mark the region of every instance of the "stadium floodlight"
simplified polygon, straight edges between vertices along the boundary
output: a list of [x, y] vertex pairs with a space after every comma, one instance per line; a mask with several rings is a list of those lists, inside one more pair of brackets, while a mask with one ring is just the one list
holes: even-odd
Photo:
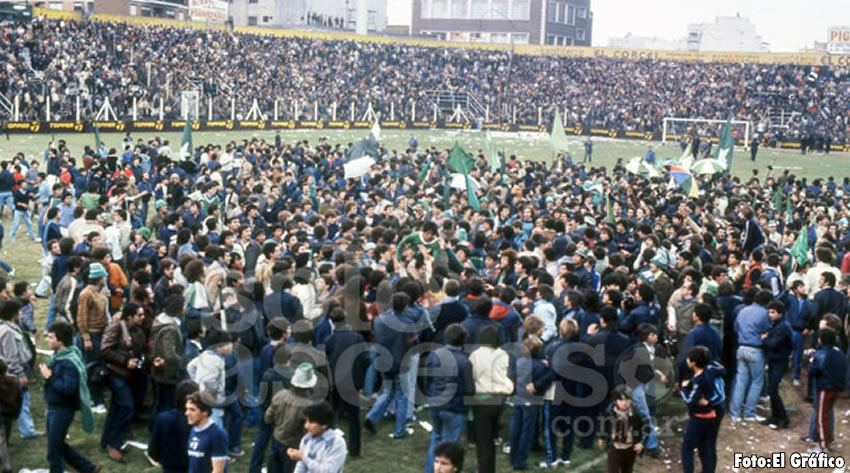
[[[679, 138], [683, 135], [689, 134], [688, 128], [693, 126], [702, 124], [713, 128], [717, 128], [717, 133], [712, 133], [707, 137], [719, 137], [723, 126], [726, 124], [727, 120], [696, 118], [688, 118], [666, 117], [663, 119], [662, 144], [666, 144], [670, 138], [675, 140]], [[750, 141], [750, 133], [752, 126], [750, 121], [731, 120], [732, 130], [737, 133], [738, 137], [743, 136], [743, 146], [748, 148]], [[743, 133], [739, 132], [743, 129]]]

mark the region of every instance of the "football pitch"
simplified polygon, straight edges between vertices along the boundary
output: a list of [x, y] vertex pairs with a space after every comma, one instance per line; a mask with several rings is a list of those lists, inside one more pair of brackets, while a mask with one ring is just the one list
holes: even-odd
[[[790, 169], [795, 176], [809, 179], [834, 177], [839, 183], [845, 176], [850, 176], [850, 153], [815, 154], [801, 155], [799, 150], [760, 148], [756, 162], [751, 162], [749, 149], [737, 146], [734, 156], [732, 174], [744, 178], [749, 177], [754, 169], [758, 169], [761, 177], [770, 164], [778, 175], [785, 169]], [[458, 141], [468, 152], [477, 152], [484, 149], [485, 134], [481, 131], [429, 130], [383, 130], [380, 143], [388, 149], [402, 152], [407, 148], [410, 137], [415, 135], [420, 149], [433, 146], [439, 149], [449, 149]], [[644, 156], [648, 146], [652, 146], [659, 161], [678, 158], [682, 153], [678, 143], [667, 143], [594, 137], [592, 166], [612, 168], [619, 157], [626, 161], [636, 156]], [[79, 158], [85, 145], [94, 147], [94, 134], [18, 135], [0, 136], [0, 158], [9, 159], [18, 152], [43, 161], [44, 151], [51, 140], [65, 140], [74, 157]], [[511, 133], [493, 132], [492, 137], [495, 148], [522, 159], [551, 162], [553, 155], [547, 134], [535, 133]], [[327, 137], [330, 143], [347, 145], [367, 136], [369, 130], [285, 130], [280, 133], [285, 144], [307, 139], [313, 145], [322, 137]], [[224, 145], [232, 141], [237, 143], [255, 137], [274, 143], [275, 130], [269, 129], [258, 132], [193, 132], [193, 146], [209, 144]], [[569, 136], [569, 151], [577, 163], [583, 158], [585, 137]], [[156, 135], [169, 141], [172, 149], [178, 149], [182, 133], [161, 133], [157, 134], [132, 134], [134, 139], [142, 138], [146, 141]], [[102, 133], [101, 137], [106, 146], [121, 151], [123, 133]]]
[[[430, 436], [420, 425], [414, 425], [415, 433], [406, 439], [389, 440], [390, 422], [379, 423], [377, 436], [363, 431], [362, 459], [348, 461], [344, 471], [351, 473], [413, 473], [423, 471]], [[750, 160], [749, 151], [737, 147], [732, 172], [741, 178], [751, 175], [752, 169], [758, 168], [762, 176], [769, 163], [778, 172], [789, 167], [795, 175], [810, 178], [834, 176], [837, 181], [850, 174], [847, 154], [801, 156], [798, 151], [762, 149], [754, 166]], [[99, 447], [104, 416], [96, 415], [96, 431], [92, 434], [83, 433], [78, 414], [69, 433], [69, 443], [103, 468], [105, 472], [152, 473], [162, 471], [148, 463], [140, 450], [129, 447], [123, 464], [112, 463]], [[458, 142], [472, 153], [484, 148], [484, 133], [429, 130], [416, 132], [384, 131], [381, 141], [390, 149], [404, 150], [411, 135], [415, 135], [421, 148], [433, 146], [443, 150]], [[43, 135], [0, 136], [0, 158], [9, 159], [19, 151], [42, 162], [45, 148], [51, 140], [65, 139], [74, 157], [79, 158], [85, 145], [94, 146], [94, 135]], [[617, 159], [643, 155], [648, 145], [653, 145], [659, 159], [675, 158], [682, 154], [677, 144], [671, 143], [663, 147], [658, 143], [594, 138], [593, 165], [612, 168]], [[27, 281], [35, 285], [40, 279], [40, 245], [29, 240], [21, 229], [15, 243], [6, 238], [1, 256], [16, 269], [15, 281]], [[551, 161], [552, 154], [547, 135], [493, 133], [496, 148], [524, 159]], [[9, 443], [13, 470], [46, 468], [46, 439], [22, 440], [15, 426]], [[669, 397], [659, 405], [658, 416], [668, 420], [662, 423], [661, 441], [674, 446], [681, 436], [683, 405], [677, 397]], [[346, 131], [326, 131], [285, 131], [281, 133], [284, 143], [307, 139], [313, 144], [326, 135], [332, 144], [339, 143], [346, 145], [368, 135], [368, 130]], [[194, 133], [194, 146], [210, 143], [224, 145], [231, 141], [241, 142], [254, 136], [273, 143], [275, 135], [274, 129], [262, 132]], [[604, 452], [575, 448], [570, 471], [605, 472]], [[46, 430], [41, 377], [37, 375], [31, 382], [32, 411], [37, 430]], [[247, 454], [230, 465], [229, 472], [247, 473], [256, 427], [245, 427], [241, 446]], [[668, 452], [673, 465], [645, 459], [639, 461], [637, 471], [669, 471], [670, 466], [677, 467], [678, 450]], [[36, 301], [36, 324], [42, 330], [46, 319], [47, 299]], [[583, 154], [583, 137], [569, 137], [574, 160], [580, 161]], [[135, 424], [130, 439], [143, 443], [149, 441], [145, 424]], [[464, 435], [463, 443], [468, 446], [464, 471], [475, 471], [475, 451]], [[120, 150], [123, 134], [105, 134], [101, 136], [106, 145]], [[501, 473], [512, 471], [508, 456], [498, 453], [497, 471]], [[506, 408], [500, 433], [507, 442], [510, 422], [510, 410]], [[179, 147], [181, 133], [166, 133], [159, 136], [170, 141], [173, 150]], [[2, 220], [8, 232], [12, 224], [7, 213]], [[534, 452], [529, 463], [542, 460], [542, 453]], [[429, 420], [427, 411], [418, 412], [420, 420]], [[155, 135], [136, 134], [133, 138], [149, 139]], [[37, 343], [41, 349], [47, 348], [43, 339]], [[347, 422], [343, 421], [337, 426], [347, 430]], [[38, 364], [45, 359], [40, 354]]]

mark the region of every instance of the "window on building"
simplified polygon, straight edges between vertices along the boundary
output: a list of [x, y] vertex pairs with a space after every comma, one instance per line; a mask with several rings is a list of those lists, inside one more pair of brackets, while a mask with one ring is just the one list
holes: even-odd
[[489, 0], [471, 0], [471, 12], [470, 17], [473, 19], [489, 19]]
[[556, 22], [559, 23], [565, 23], [565, 17], [566, 5], [561, 3], [557, 3], [556, 6]]
[[166, 10], [165, 11], [165, 17], [168, 18], [173, 19], [176, 17], [176, 13], [174, 10], [170, 9]]
[[377, 28], [377, 11], [373, 10], [369, 10], [368, 13], [367, 25], [367, 29], [376, 30]]
[[490, 36], [490, 42], [493, 43], [505, 44], [510, 42], [509, 34], [505, 33], [491, 33]]
[[496, 20], [509, 20], [509, 0], [492, 0], [491, 4], [491, 8], [492, 14], [491, 19]]
[[567, 12], [566, 24], [571, 25], [575, 25], [575, 21], [576, 11], [575, 7], [572, 5], [567, 4], [566, 6]]
[[565, 39], [565, 43], [563, 43], [567, 46], [574, 46], [575, 44], [575, 42], [574, 38], [570, 37], [566, 37]]
[[561, 36], [558, 36], [557, 39], [557, 45], [561, 46], [564, 45], [565, 41], [565, 37]]
[[270, 16], [263, 16], [263, 23], [269, 23], [272, 19], [272, 17]]
[[137, 14], [137, 6], [135, 5], [130, 5], [130, 9], [129, 10], [130, 16], [136, 16]]
[[430, 0], [422, 0], [420, 2], [420, 6], [421, 12], [420, 14], [422, 19], [427, 19], [431, 18], [430, 5]]
[[451, 18], [456, 19], [465, 19], [468, 17], [467, 12], [467, 0], [451, 0]]
[[258, 2], [258, 0], [249, 0], [249, 2], [247, 3], [253, 4], [257, 4]]
[[546, 36], [546, 45], [554, 45], [555, 43], [555, 36], [550, 34]]
[[530, 17], [529, 0], [512, 0], [511, 11], [510, 16], [512, 20], [522, 20], [527, 21]]
[[554, 22], [556, 21], [556, 17], [557, 3], [552, 1], [549, 1], [547, 7], [547, 21], [550, 22]]
[[488, 37], [487, 33], [477, 32], [475, 33], [470, 33], [469, 40], [470, 42], [477, 43], [485, 43], [488, 41]]
[[50, 10], [51, 9], [58, 10], [62, 10], [63, 8], [63, 2], [49, 2], [48, 6]]
[[512, 43], [515, 44], [528, 44], [529, 42], [529, 34], [527, 33], [513, 33], [512, 36]]
[[83, 10], [83, 3], [81, 2], [74, 2], [74, 11], [82, 12]]
[[588, 8], [579, 6], [578, 8], [577, 6], [577, 15], [579, 19], [586, 19], [587, 17], [587, 9]]
[[[185, 17], [183, 12], [181, 11], [182, 12], [178, 12], [178, 20], [182, 21], [185, 20]], [[231, 16], [231, 20], [232, 22], [232, 18]]]
[[449, 5], [448, 0], [432, 0], [431, 5], [431, 18], [438, 19], [445, 19], [449, 18]]
[[148, 7], [142, 6], [141, 9], [141, 16], [146, 17], [150, 17], [151, 15], [151, 9]]
[[576, 39], [580, 41], [584, 41], [585, 39], [585, 30], [581, 29], [576, 29]]
[[248, 21], [248, 25], [252, 26], [256, 26], [258, 24], [257, 21], [257, 17], [255, 16], [249, 16], [247, 20]]

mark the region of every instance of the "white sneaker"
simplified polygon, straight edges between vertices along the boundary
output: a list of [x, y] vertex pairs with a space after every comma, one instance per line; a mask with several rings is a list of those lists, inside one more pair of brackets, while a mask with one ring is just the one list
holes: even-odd
[[12, 270], [7, 273], [10, 279], [13, 278], [14, 278], [15, 273], [15, 269], [13, 268]]
[[795, 387], [800, 387], [801, 385], [801, 381], [799, 379], [795, 379], [792, 381], [792, 385]]
[[572, 463], [568, 460], [557, 459], [553, 464], [553, 467], [557, 468], [557, 467], [562, 465], [566, 468], [568, 468], [571, 464]]
[[92, 412], [96, 414], [106, 414], [107, 412], [107, 408], [102, 404], [91, 407]]
[[548, 469], [554, 466], [555, 465], [551, 465], [545, 461], [538, 461], [535, 465], [537, 468], [542, 469]]
[[510, 444], [506, 443], [502, 445], [502, 452], [507, 455], [509, 455], [511, 451], [511, 447]]
[[743, 420], [746, 422], [761, 422], [765, 420], [766, 420], [766, 418], [758, 415], [753, 416], [755, 417], [745, 417]]

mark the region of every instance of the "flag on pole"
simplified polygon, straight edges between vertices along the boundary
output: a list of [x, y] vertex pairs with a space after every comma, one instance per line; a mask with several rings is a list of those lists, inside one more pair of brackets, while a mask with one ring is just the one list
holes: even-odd
[[794, 244], [790, 250], [790, 254], [794, 259], [799, 267], [805, 264], [809, 261], [808, 250], [808, 229], [805, 224], [801, 229], [799, 234]]
[[606, 220], [608, 224], [614, 225], [616, 220], [613, 212], [612, 205], [610, 199], [610, 190], [606, 194]]
[[346, 151], [344, 159], [345, 163], [368, 156], [374, 158], [378, 158], [377, 145], [377, 140], [372, 133], [370, 135], [362, 139], [353, 145]]
[[732, 136], [731, 125], [732, 116], [729, 116], [722, 132], [715, 154], [715, 158], [727, 163], [726, 172], [731, 173], [734, 147], [735, 142]]
[[445, 210], [449, 210], [450, 206], [450, 199], [451, 187], [450, 183], [451, 177], [450, 172], [446, 169], [444, 173], [444, 184], [443, 182], [444, 190], [444, 204]]
[[552, 130], [550, 134], [550, 143], [555, 152], [568, 150], [568, 143], [563, 124], [559, 111], [556, 108]]
[[694, 162], [694, 159], [692, 151], [693, 143], [693, 139], [688, 145], [679, 159], [678, 162], [679, 165], [687, 169], [690, 169]]
[[485, 135], [485, 150], [487, 154], [489, 164], [491, 172], [494, 173], [498, 172], [500, 169], [500, 161], [499, 156], [494, 147], [490, 130], [486, 130]]
[[191, 120], [186, 120], [183, 132], [181, 143], [181, 158], [192, 157], [194, 152], [192, 137], [192, 127]]
[[380, 141], [381, 139], [381, 129], [378, 121], [376, 120], [371, 130], [371, 133], [373, 137], [374, 135], [376, 141]]
[[463, 150], [459, 143], [456, 143], [450, 154], [449, 161], [449, 167], [454, 170], [463, 174], [464, 177], [468, 203], [474, 210], [480, 210], [480, 204], [475, 192], [469, 172], [469, 170], [475, 168], [475, 159]]

